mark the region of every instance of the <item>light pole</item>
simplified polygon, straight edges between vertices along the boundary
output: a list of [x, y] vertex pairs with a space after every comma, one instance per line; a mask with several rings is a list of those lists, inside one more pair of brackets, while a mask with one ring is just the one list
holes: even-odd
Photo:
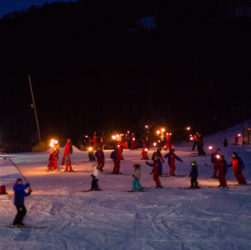
[[32, 106], [34, 110], [34, 112], [37, 128], [38, 132], [38, 136], [39, 142], [41, 141], [41, 137], [39, 125], [37, 113], [35, 102], [34, 97], [32, 86], [30, 75], [28, 75], [28, 79], [30, 87], [31, 94], [32, 98], [33, 106]]

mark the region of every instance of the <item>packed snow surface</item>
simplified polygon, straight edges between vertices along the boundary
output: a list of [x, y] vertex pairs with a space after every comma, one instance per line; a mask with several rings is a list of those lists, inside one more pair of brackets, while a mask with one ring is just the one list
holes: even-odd
[[[251, 185], [243, 186], [231, 186], [237, 184], [231, 167], [227, 173], [228, 188], [218, 188], [218, 180], [210, 178], [212, 174], [212, 165], [210, 161], [210, 152], [206, 146], [213, 145], [215, 149], [220, 147], [227, 161], [231, 164], [231, 152], [237, 152], [244, 161], [245, 167], [243, 173], [249, 184], [251, 180], [251, 145], [233, 145], [234, 135], [242, 131], [240, 125], [235, 127], [204, 138], [205, 149], [207, 154], [204, 158], [191, 154], [191, 142], [183, 143], [176, 145], [176, 154], [185, 161], [176, 163], [176, 171], [177, 177], [160, 177], [164, 189], [156, 189], [150, 173], [151, 169], [141, 158], [141, 149], [133, 151], [125, 150], [123, 154], [125, 159], [121, 164], [122, 175], [116, 175], [100, 174], [99, 184], [103, 191], [81, 192], [90, 188], [92, 168], [92, 163], [88, 161], [87, 152], [74, 151], [72, 157], [73, 168], [78, 172], [46, 172], [48, 161], [48, 153], [29, 153], [15, 154], [12, 158], [32, 186], [33, 192], [31, 196], [26, 198], [27, 215], [24, 221], [26, 225], [44, 226], [44, 229], [12, 229], [8, 227], [12, 222], [16, 212], [13, 202], [13, 194], [11, 185], [7, 186], [8, 195], [0, 195], [0, 249], [7, 250], [19, 249], [32, 250], [47, 249], [45, 250], [84, 249], [136, 249], [219, 249], [223, 250], [240, 249], [251, 249]], [[126, 192], [132, 189], [133, 163], [141, 163], [141, 185], [147, 188], [145, 192]], [[201, 190], [182, 189], [190, 186], [190, 161], [196, 159], [199, 166], [199, 182]], [[111, 151], [105, 151], [106, 164], [104, 169], [106, 173], [111, 172], [113, 165], [110, 156]], [[228, 139], [229, 145], [226, 149], [222, 145], [224, 138]], [[164, 174], [170, 172], [166, 161], [163, 170]], [[63, 148], [61, 150], [59, 163], [63, 155]], [[153, 152], [151, 148], [149, 155]], [[167, 152], [163, 150], [163, 155]]]

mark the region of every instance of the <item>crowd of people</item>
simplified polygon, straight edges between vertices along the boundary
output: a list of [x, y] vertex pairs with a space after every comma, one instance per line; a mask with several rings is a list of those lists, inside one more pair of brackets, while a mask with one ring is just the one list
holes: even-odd
[[[160, 143], [153, 153], [151, 158], [153, 162], [149, 162], [148, 152], [149, 146], [150, 146], [145, 138], [142, 139], [142, 160], [146, 160], [144, 163], [152, 168], [151, 174], [153, 175], [153, 180], [155, 183], [156, 188], [163, 188], [159, 177], [163, 175], [163, 163], [166, 161], [169, 167], [169, 176], [175, 176], [176, 164], [176, 160], [182, 162], [184, 161], [176, 155], [174, 146], [170, 142], [170, 138], [163, 140], [162, 147]], [[219, 148], [215, 152], [211, 154], [211, 161], [213, 169], [211, 178], [217, 178], [219, 181], [219, 187], [228, 187], [226, 178], [226, 174], [229, 167], [232, 167], [234, 175], [239, 185], [246, 185], [247, 183], [243, 175], [244, 164], [239, 155], [235, 152], [232, 153], [232, 164], [227, 164], [224, 156]], [[24, 226], [23, 219], [26, 213], [26, 209], [24, 205], [24, 201], [25, 197], [30, 195], [32, 191], [29, 183], [24, 184], [22, 179], [18, 178], [15, 183], [13, 188], [14, 192], [14, 201], [17, 211], [16, 216], [13, 222], [13, 227], [20, 227]], [[98, 185], [100, 173], [104, 171], [105, 163], [105, 156], [102, 143], [97, 143], [96, 145], [95, 140], [91, 142], [90, 146], [94, 147], [96, 152], [95, 153], [93, 148], [89, 153], [89, 161], [96, 161], [93, 165], [93, 172], [91, 175], [91, 187], [89, 191], [97, 191], [101, 190]], [[110, 155], [113, 162], [113, 168], [111, 174], [117, 175], [121, 174], [120, 169], [120, 161], [125, 159], [123, 157], [124, 142], [118, 141]], [[64, 151], [63, 158], [61, 164], [66, 166], [64, 172], [70, 172], [74, 171], [71, 162], [71, 154], [73, 153], [73, 149], [71, 139], [67, 139], [66, 143], [63, 145]], [[140, 164], [133, 164], [132, 183], [132, 192], [137, 191], [144, 191], [144, 189], [140, 183], [141, 175], [141, 168]], [[59, 144], [57, 143], [50, 149], [48, 171], [58, 170], [59, 148]], [[198, 181], [198, 166], [196, 160], [191, 160], [191, 169], [189, 174], [190, 180], [190, 189], [196, 189], [200, 188]], [[195, 133], [192, 151], [197, 147], [199, 156], [204, 156], [205, 152], [203, 148], [203, 141], [200, 133]], [[137, 146], [130, 142], [131, 149], [134, 150]], [[161, 154], [162, 148], [169, 151], [163, 155]], [[225, 139], [222, 145], [227, 146], [227, 142]], [[132, 139], [136, 140], [134, 135]], [[24, 191], [28, 188], [28, 192]], [[237, 139], [235, 137], [235, 144]]]

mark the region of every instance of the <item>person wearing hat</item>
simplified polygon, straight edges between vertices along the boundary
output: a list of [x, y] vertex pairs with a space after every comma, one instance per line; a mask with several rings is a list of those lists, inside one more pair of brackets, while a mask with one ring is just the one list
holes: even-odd
[[197, 179], [198, 177], [198, 170], [197, 163], [194, 159], [191, 163], [191, 170], [189, 176], [191, 179], [191, 187], [192, 189], [196, 189], [199, 188]]
[[[28, 183], [24, 185], [22, 179], [20, 178], [18, 178], [15, 183], [13, 188], [14, 192], [14, 205], [15, 205], [17, 210], [17, 214], [13, 222], [13, 226], [21, 227], [24, 226], [23, 221], [23, 219], [26, 214], [26, 209], [24, 205], [24, 198], [30, 195], [32, 191], [30, 187], [30, 184]], [[29, 188], [29, 192], [25, 192], [25, 188], [26, 189]]]
[[133, 191], [140, 190], [138, 191], [142, 191], [143, 190], [141, 185], [140, 184], [140, 179], [141, 175], [140, 170], [140, 165], [138, 164], [134, 164], [134, 171], [132, 175], [133, 179], [132, 183]]

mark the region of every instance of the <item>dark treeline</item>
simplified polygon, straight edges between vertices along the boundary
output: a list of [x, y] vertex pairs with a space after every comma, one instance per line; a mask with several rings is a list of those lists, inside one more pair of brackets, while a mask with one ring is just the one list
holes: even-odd
[[[251, 21], [247, 16], [235, 16], [235, 4], [239, 1], [193, 0], [189, 1], [161, 0], [90, 0], [71, 3], [60, 3], [46, 4], [40, 8], [32, 7], [27, 11], [11, 13], [0, 20], [0, 50], [1, 54], [0, 67], [0, 108], [2, 116], [0, 126], [0, 148], [6, 151], [28, 151], [37, 141], [35, 123], [27, 76], [31, 75], [43, 140], [53, 136], [63, 138], [72, 137], [74, 144], [79, 144], [84, 133], [131, 129], [139, 134], [145, 122], [156, 124], [166, 124], [173, 130], [178, 130], [187, 124], [193, 124], [205, 134], [224, 128], [249, 117], [251, 112], [250, 62], [251, 54], [250, 38]], [[144, 24], [152, 24], [150, 28]]]

